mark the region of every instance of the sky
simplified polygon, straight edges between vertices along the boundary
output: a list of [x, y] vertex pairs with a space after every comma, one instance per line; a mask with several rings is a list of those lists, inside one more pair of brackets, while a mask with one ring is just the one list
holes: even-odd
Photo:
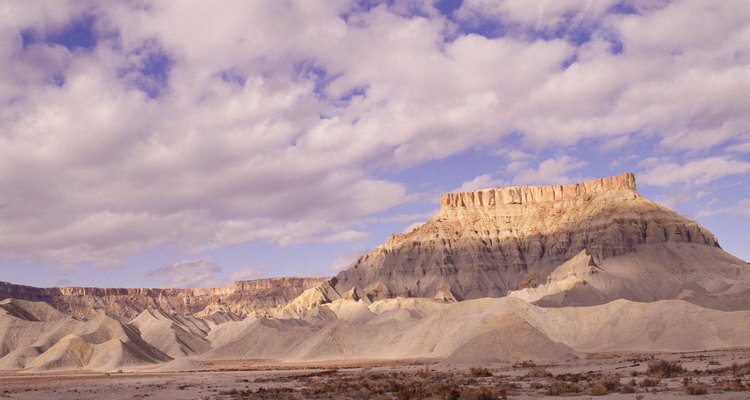
[[224, 286], [236, 280], [282, 276], [331, 276], [393, 234], [426, 220], [437, 210], [440, 193], [508, 185], [540, 185], [569, 183], [634, 171], [641, 194], [694, 219], [715, 233], [724, 249], [747, 261], [750, 257], [750, 1], [571, 0], [243, 1], [15, 1], [0, 2], [0, 280], [37, 286], [182, 287]]

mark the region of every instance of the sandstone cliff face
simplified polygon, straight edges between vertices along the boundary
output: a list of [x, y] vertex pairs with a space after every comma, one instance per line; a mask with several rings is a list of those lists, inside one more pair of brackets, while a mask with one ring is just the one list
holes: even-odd
[[646, 243], [684, 242], [715, 248], [719, 246], [713, 234], [698, 224], [644, 198], [637, 192], [634, 174], [625, 174], [578, 184], [537, 187], [509, 187], [462, 193], [453, 193], [442, 196], [440, 211], [430, 220], [409, 232], [390, 236], [385, 243], [361, 258], [347, 270], [338, 274], [332, 282], [337, 292], [342, 293], [354, 288], [371, 300], [398, 296], [411, 297], [438, 297], [461, 300], [474, 298], [503, 296], [531, 277], [544, 281], [556, 267], [585, 250], [592, 256], [595, 263], [634, 251], [638, 245]]
[[170, 314], [205, 314], [217, 311], [226, 311], [241, 315], [255, 313], [266, 315], [273, 309], [284, 305], [307, 289], [321, 284], [326, 279], [320, 278], [271, 278], [236, 282], [233, 287], [200, 289], [116, 288], [90, 288], [76, 287], [54, 288], [39, 288], [0, 282], [0, 299], [11, 298], [46, 302], [61, 311], [77, 317], [86, 317], [93, 309], [102, 309], [113, 315], [128, 319], [133, 318], [145, 310], [157, 310]]

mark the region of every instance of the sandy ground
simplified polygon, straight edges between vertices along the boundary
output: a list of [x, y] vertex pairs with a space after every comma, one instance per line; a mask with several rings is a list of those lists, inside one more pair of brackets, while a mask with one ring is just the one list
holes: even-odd
[[[139, 370], [110, 373], [77, 371], [40, 373], [0, 372], [0, 398], [19, 399], [281, 399], [317, 398], [322, 399], [417, 399], [424, 398], [443, 399], [544, 398], [562, 395], [577, 398], [590, 398], [604, 394], [607, 398], [630, 399], [681, 398], [696, 394], [695, 398], [736, 399], [750, 399], [750, 348], [724, 351], [662, 354], [594, 354], [584, 359], [545, 365], [528, 363], [480, 365], [462, 365], [426, 360], [392, 361], [337, 361], [292, 364], [258, 360], [214, 361], [198, 364], [199, 370], [174, 372]], [[663, 372], [648, 369], [657, 360], [671, 361], [685, 370], [664, 376]]]

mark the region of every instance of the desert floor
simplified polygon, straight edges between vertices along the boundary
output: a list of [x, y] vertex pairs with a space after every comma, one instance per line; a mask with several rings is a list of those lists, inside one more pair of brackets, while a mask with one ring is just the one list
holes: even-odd
[[[678, 398], [694, 395], [699, 398], [750, 399], [750, 348], [721, 351], [661, 354], [592, 354], [582, 359], [542, 365], [529, 362], [462, 365], [443, 363], [429, 360], [391, 361], [334, 361], [310, 363], [281, 363], [257, 360], [195, 362], [169, 365], [156, 369], [125, 370], [111, 373], [72, 371], [38, 373], [30, 372], [0, 372], [0, 398], [21, 399], [358, 399], [480, 399], [566, 397], [589, 398], [605, 395], [610, 398], [633, 399]], [[192, 371], [166, 372], [189, 365]]]

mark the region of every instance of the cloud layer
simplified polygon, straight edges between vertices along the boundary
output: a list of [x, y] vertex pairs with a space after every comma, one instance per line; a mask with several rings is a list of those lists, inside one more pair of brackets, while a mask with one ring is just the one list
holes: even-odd
[[7, 261], [117, 266], [130, 256], [157, 246], [170, 246], [187, 255], [250, 241], [268, 241], [282, 245], [313, 241], [327, 243], [363, 240], [368, 235], [363, 220], [415, 199], [412, 183], [395, 179], [397, 172], [477, 148], [493, 148], [506, 168], [488, 170], [463, 185], [466, 190], [499, 183], [548, 184], [596, 175], [603, 162], [585, 152], [639, 151], [621, 167], [644, 173], [642, 182], [661, 188], [683, 182], [707, 185], [726, 176], [747, 177], [750, 172], [750, 3], [743, 1], [571, 1], [545, 2], [464, 0], [458, 9], [443, 11], [429, 1], [357, 3], [337, 0], [328, 2], [288, 1], [198, 3], [134, 1], [110, 2], [13, 2], [0, 5], [0, 14], [7, 16], [0, 30], [0, 222], [0, 254]]

